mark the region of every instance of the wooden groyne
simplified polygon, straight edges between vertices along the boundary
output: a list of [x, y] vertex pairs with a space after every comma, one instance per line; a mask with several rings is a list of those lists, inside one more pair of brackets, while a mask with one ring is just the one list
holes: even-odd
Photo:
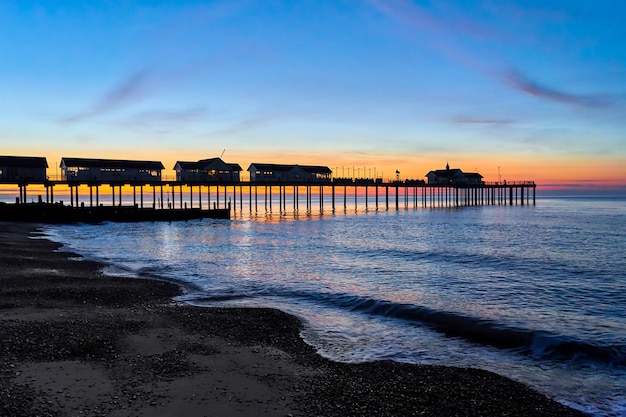
[[[92, 218], [101, 221], [173, 220], [205, 217], [228, 218], [232, 212], [280, 212], [306, 210], [334, 211], [351, 208], [384, 209], [458, 207], [488, 205], [536, 205], [536, 184], [532, 181], [471, 184], [427, 184], [421, 181], [395, 181], [391, 182], [343, 180], [339, 181], [296, 183], [252, 182], [185, 182], [181, 181], [129, 182], [93, 181], [89, 182], [57, 181], [2, 182], [6, 186], [18, 188], [19, 196], [15, 198], [15, 204], [4, 204], [1, 213], [3, 218], [11, 213], [13, 217], [76, 219]], [[23, 216], [17, 208], [13, 213], [7, 206], [22, 206]], [[60, 198], [54, 192], [60, 188], [64, 190]], [[36, 188], [38, 192], [32, 193], [31, 188]]]
[[122, 222], [155, 221], [166, 221], [187, 220], [205, 218], [211, 218], [230, 219], [230, 209], [204, 210], [197, 208], [182, 210], [160, 210], [149, 208], [141, 208], [133, 206], [114, 206], [74, 207], [58, 204], [35, 203], [17, 204], [0, 203], [0, 220], [11, 221], [45, 223], [73, 223], [77, 222], [88, 223], [99, 223], [107, 221]]

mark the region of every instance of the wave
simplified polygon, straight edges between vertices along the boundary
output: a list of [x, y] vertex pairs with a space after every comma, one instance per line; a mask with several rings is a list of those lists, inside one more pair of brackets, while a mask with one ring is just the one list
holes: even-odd
[[278, 296], [305, 300], [336, 307], [356, 313], [401, 320], [418, 325], [426, 325], [432, 329], [449, 337], [461, 338], [472, 342], [531, 355], [539, 358], [563, 361], [590, 362], [618, 367], [626, 367], [626, 346], [622, 345], [609, 346], [596, 344], [569, 336], [555, 334], [548, 332], [510, 327], [497, 322], [405, 303], [398, 303], [367, 297], [345, 294], [322, 293], [306, 291], [297, 291], [281, 294], [270, 292], [252, 296], [239, 294], [226, 294], [210, 296], [194, 297], [194, 301], [209, 302], [219, 302], [267, 296]]
[[355, 312], [425, 324], [433, 329], [450, 337], [459, 337], [474, 342], [500, 348], [511, 349], [539, 357], [559, 360], [586, 361], [599, 362], [615, 366], [626, 366], [626, 345], [604, 346], [577, 339], [570, 336], [558, 335], [543, 331], [514, 328], [492, 321], [410, 304], [398, 303], [371, 298], [344, 294], [313, 294], [309, 293], [302, 296], [317, 298], [326, 303]]

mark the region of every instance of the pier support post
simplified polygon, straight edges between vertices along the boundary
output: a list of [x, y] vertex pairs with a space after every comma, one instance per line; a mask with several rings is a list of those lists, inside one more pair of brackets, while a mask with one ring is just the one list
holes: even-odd
[[367, 185], [365, 185], [365, 206], [366, 212], [368, 209], [368, 192], [369, 186]]
[[389, 187], [387, 186], [385, 186], [385, 192], [386, 210], [390, 209], [389, 208]]
[[377, 211], [379, 207], [379, 192], [378, 194], [379, 188], [377, 184], [375, 187], [375, 205]]
[[269, 196], [268, 194], [269, 200], [269, 211], [272, 212], [272, 196], [273, 188], [271, 184], [269, 187]]
[[395, 208], [397, 212], [399, 209], [399, 187], [397, 184], [395, 187]]

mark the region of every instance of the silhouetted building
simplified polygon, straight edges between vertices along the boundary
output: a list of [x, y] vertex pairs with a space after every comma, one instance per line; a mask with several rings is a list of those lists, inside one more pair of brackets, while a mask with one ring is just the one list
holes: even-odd
[[330, 182], [332, 171], [328, 167], [322, 166], [295, 165], [277, 164], [252, 163], [248, 169], [251, 182], [292, 182], [299, 183], [322, 182]]
[[240, 164], [225, 163], [220, 157], [205, 159], [194, 162], [177, 161], [174, 167], [177, 181], [194, 182], [240, 182], [240, 174], [242, 170]]
[[46, 158], [42, 157], [5, 156], [0, 156], [0, 181], [23, 181], [28, 180], [39, 181], [43, 181], [47, 179], [47, 171], [48, 166]]
[[60, 166], [62, 170], [62, 179], [68, 181], [140, 181], [153, 182], [161, 180], [161, 173], [164, 168], [163, 163], [156, 161], [140, 161], [101, 159], [78, 158], [62, 158]]
[[478, 173], [465, 173], [460, 169], [456, 168], [450, 169], [449, 164], [446, 164], [446, 169], [430, 171], [426, 175], [429, 185], [479, 185], [484, 184], [482, 180], [483, 176]]

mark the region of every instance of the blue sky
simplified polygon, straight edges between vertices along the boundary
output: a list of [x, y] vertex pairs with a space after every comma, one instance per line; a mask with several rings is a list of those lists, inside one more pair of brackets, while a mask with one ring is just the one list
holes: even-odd
[[318, 1], [4, 1], [0, 5], [0, 154], [47, 156], [52, 166], [65, 156], [162, 160], [169, 169], [178, 160], [195, 160], [224, 154], [224, 160], [247, 166], [252, 162], [313, 163], [336, 168], [342, 166], [376, 167], [388, 177], [398, 168], [409, 177], [422, 177], [428, 170], [443, 167], [446, 161], [467, 171], [478, 170], [491, 181], [499, 168], [517, 179], [533, 179], [552, 184], [590, 183], [595, 185], [626, 184], [626, 26], [626, 3], [619, 1], [412, 1], [408, 0]]

